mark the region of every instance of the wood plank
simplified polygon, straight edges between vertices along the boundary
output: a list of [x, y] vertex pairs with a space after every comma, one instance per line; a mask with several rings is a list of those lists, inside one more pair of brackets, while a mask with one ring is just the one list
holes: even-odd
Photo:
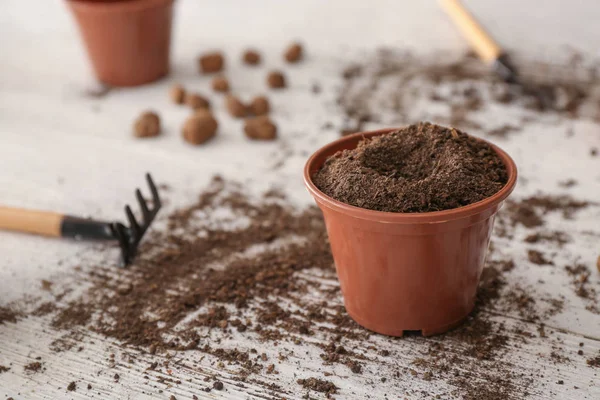
[[[33, 16], [24, 1], [3, 1], [0, 32], [5, 39], [0, 57], [0, 182], [3, 205], [30, 207], [110, 219], [123, 217], [122, 208], [148, 169], [158, 180], [171, 186], [164, 214], [193, 201], [215, 172], [245, 183], [248, 191], [256, 194], [271, 186], [281, 187], [298, 206], [313, 204], [302, 185], [300, 172], [308, 154], [337, 137], [344, 118], [336, 103], [341, 71], [349, 61], [374, 59], [374, 49], [385, 44], [427, 51], [441, 46], [441, 37], [454, 52], [465, 47], [434, 2], [404, 2], [372, 1], [368, 7], [358, 0], [337, 4], [311, 0], [296, 3], [262, 0], [251, 3], [216, 2], [209, 8], [197, 2], [180, 2], [174, 75], [153, 85], [129, 90], [114, 90], [101, 99], [83, 95], [89, 81], [75, 28], [67, 13], [55, 4], [40, 1]], [[239, 365], [219, 365], [219, 359], [198, 350], [150, 356], [83, 329], [73, 350], [53, 352], [50, 344], [64, 335], [51, 328], [49, 317], [30, 317], [17, 323], [0, 323], [0, 364], [11, 369], [0, 374], [0, 395], [21, 399], [91, 398], [142, 399], [160, 398], [241, 399], [303, 398], [307, 393], [296, 379], [312, 377], [329, 380], [340, 388], [336, 398], [458, 398], [467, 396], [457, 385], [457, 374], [469, 380], [472, 386], [508, 374], [515, 394], [527, 392], [532, 399], [600, 399], [600, 369], [587, 365], [587, 360], [600, 355], [600, 316], [586, 308], [593, 302], [579, 297], [564, 266], [579, 262], [590, 270], [589, 284], [600, 294], [600, 275], [593, 269], [600, 252], [600, 206], [593, 205], [566, 219], [556, 212], [546, 215], [546, 229], [566, 232], [573, 240], [558, 249], [544, 243], [528, 244], [522, 240], [534, 231], [517, 225], [511, 239], [495, 235], [492, 260], [513, 259], [516, 267], [505, 275], [507, 291], [531, 296], [538, 312], [550, 311], [557, 300], [565, 302], [561, 310], [532, 323], [524, 311], [502, 301], [485, 315], [496, 327], [502, 323], [508, 344], [493, 361], [472, 359], [468, 343], [448, 337], [422, 338], [414, 335], [396, 339], [373, 334], [364, 340], [343, 339], [343, 346], [361, 357], [362, 371], [354, 374], [345, 364], [328, 364], [320, 357], [330, 340], [327, 324], [315, 323], [323, 329], [299, 345], [285, 339], [277, 344], [260, 341], [256, 332], [234, 333], [225, 338], [216, 332], [207, 332], [207, 341], [221, 339], [220, 348], [257, 349], [256, 357], [265, 352], [279, 374], [254, 374], [239, 382]], [[597, 201], [600, 188], [599, 158], [589, 157], [590, 146], [599, 147], [596, 121], [547, 116], [530, 123], [523, 131], [504, 139], [489, 137], [487, 130], [508, 121], [515, 124], [532, 115], [526, 110], [495, 105], [476, 112], [482, 127], [471, 132], [495, 141], [516, 158], [521, 176], [514, 200], [540, 193]], [[0, 305], [48, 293], [37, 293], [41, 279], [59, 280], [77, 296], [86, 286], [77, 280], [75, 266], [113, 263], [118, 254], [87, 243], [54, 240], [0, 232]], [[264, 91], [264, 73], [277, 66], [287, 34], [306, 40], [309, 57], [303, 64], [287, 68], [290, 90], [270, 94], [281, 137], [279, 143], [249, 144], [241, 133], [239, 121], [230, 120], [220, 106], [222, 98], [208, 90], [210, 80], [196, 75], [195, 56], [208, 45], [222, 48], [231, 60], [227, 73], [237, 93], [248, 98]], [[543, 9], [534, 1], [519, 1], [519, 16], [505, 2], [467, 3], [484, 23], [493, 22], [495, 38], [526, 55], [543, 43], [554, 60], [563, 55], [561, 44], [574, 43], [591, 53], [597, 51], [597, 37], [584, 28], [597, 24], [598, 14], [583, 3], [566, 8], [559, 0], [547, 1]], [[203, 149], [184, 145], [179, 136], [179, 129], [189, 110], [169, 104], [166, 92], [175, 81], [208, 94], [216, 106], [220, 127], [219, 138]], [[147, 107], [160, 110], [166, 134], [152, 141], [135, 141], [129, 131], [134, 116]], [[365, 125], [367, 129], [406, 123], [386, 102], [398, 83], [391, 76], [372, 97], [382, 121]], [[241, 48], [240, 37], [264, 51], [266, 65], [250, 72], [236, 62]], [[316, 303], [323, 299], [323, 291], [337, 287], [335, 276], [312, 270], [297, 274], [296, 279], [319, 282], [322, 290], [309, 292], [303, 300]], [[449, 372], [422, 363], [435, 345], [448, 346], [443, 358], [450, 363]], [[409, 120], [433, 119], [445, 112], [429, 102], [412, 107]], [[554, 266], [537, 266], [528, 260], [527, 251], [539, 250], [552, 259]], [[45, 371], [31, 374], [23, 368], [40, 357]], [[273, 38], [273, 20], [285, 21], [286, 32]], [[225, 391], [202, 391], [213, 384], [214, 375], [225, 384]], [[579, 183], [568, 190], [557, 183], [575, 177]], [[339, 295], [328, 301], [330, 312], [343, 301]], [[151, 371], [146, 369], [156, 360], [170, 364]], [[315, 81], [323, 90], [317, 97], [309, 89]], [[77, 382], [76, 391], [65, 391], [68, 383]], [[546, 337], [539, 337], [542, 321]], [[325, 395], [309, 392], [314, 399]], [[564, 24], [552, 22], [557, 15]]]

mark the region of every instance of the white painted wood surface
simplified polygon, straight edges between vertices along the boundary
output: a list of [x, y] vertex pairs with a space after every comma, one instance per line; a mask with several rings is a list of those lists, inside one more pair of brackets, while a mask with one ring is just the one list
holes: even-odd
[[[346, 62], [384, 45], [427, 51], [438, 49], [464, 51], [465, 43], [434, 1], [275, 1], [177, 1], [172, 75], [158, 84], [113, 92], [97, 100], [84, 95], [92, 80], [72, 21], [62, 1], [37, 1], [3, 0], [0, 5], [0, 202], [4, 205], [46, 209], [109, 219], [122, 216], [122, 204], [133, 200], [132, 189], [141, 183], [144, 171], [152, 171], [158, 180], [172, 186], [167, 210], [191, 202], [215, 172], [247, 183], [257, 192], [276, 183], [301, 205], [312, 202], [302, 187], [301, 170], [307, 154], [338, 136], [337, 129], [320, 130], [326, 121], [339, 125], [343, 116], [335, 106], [335, 90], [340, 84], [340, 71]], [[201, 373], [186, 359], [173, 371], [183, 383], [172, 388], [155, 383], [145, 384], [142, 362], [130, 367], [124, 361], [109, 369], [107, 355], [114, 351], [119, 358], [124, 352], [108, 340], [85, 332], [83, 351], [54, 354], [47, 347], [57, 336], [44, 318], [30, 318], [15, 324], [0, 325], [0, 365], [11, 365], [11, 371], [0, 375], [0, 395], [17, 399], [60, 398], [167, 398], [172, 394], [180, 398], [248, 398], [273, 397], [300, 398], [304, 393], [295, 386], [286, 394], [272, 393], [259, 384], [247, 384], [245, 390], [230, 384], [225, 392], [202, 393], [202, 376], [214, 367], [205, 363]], [[300, 65], [286, 68], [292, 88], [269, 95], [275, 105], [274, 116], [280, 127], [281, 140], [275, 143], [248, 143], [241, 133], [241, 122], [230, 120], [219, 107], [220, 136], [206, 147], [194, 148], [183, 144], [178, 131], [187, 111], [170, 104], [165, 91], [175, 81], [209, 94], [209, 79], [197, 76], [194, 59], [200, 51], [212, 48], [224, 49], [229, 57], [228, 75], [236, 92], [248, 97], [264, 90], [264, 76], [268, 68], [282, 67], [280, 51], [293, 38], [301, 38], [307, 45], [308, 59]], [[600, 159], [587, 156], [590, 146], [600, 147], [600, 126], [587, 120], [550, 119], [531, 124], [526, 131], [498, 143], [515, 158], [523, 177], [514, 196], [522, 197], [536, 192], [563, 193], [557, 182], [575, 177], [580, 183], [568, 191], [578, 198], [600, 201]], [[600, 7], [593, 2], [535, 1], [497, 0], [466, 3], [501, 43], [520, 52], [546, 59], [560, 56], [565, 47], [574, 47], [598, 57], [597, 37]], [[0, 232], [0, 305], [22, 298], [42, 280], [69, 273], [82, 257], [96, 258], [93, 245]], [[513, 282], [541, 286], [545, 292], [565, 295], [566, 309], [546, 323], [568, 354], [576, 354], [581, 341], [588, 356], [600, 351], [600, 316], [586, 311], [583, 302], [564, 283], [568, 275], [528, 264], [524, 245], [518, 241], [500, 241], [503, 253], [514, 256], [518, 266], [508, 277]], [[374, 390], [369, 383], [400, 366], [409, 366], [412, 358], [426, 347], [422, 340], [409, 339], [401, 341], [374, 335], [356, 351], [374, 344], [391, 350], [391, 357], [369, 364], [363, 374], [346, 378], [348, 370], [333, 365], [331, 380], [343, 389], [337, 398], [383, 398], [418, 398], [408, 389], [425, 389], [430, 394], [449, 393], [445, 382], [405, 379], [389, 380]], [[509, 361], [526, 373], [543, 370], [539, 385], [533, 389], [532, 398], [600, 399], [600, 372], [585, 365], [585, 358], [573, 356], [570, 363], [555, 365], [549, 360], [550, 342], [530, 341]], [[592, 266], [600, 253], [599, 236], [584, 235], [585, 230], [600, 233], [600, 209], [592, 206], [569, 221], [550, 219], [550, 227], [563, 229], [575, 238], [556, 259], [564, 262], [579, 254], [581, 262]], [[160, 111], [167, 133], [156, 140], [136, 141], [130, 134], [132, 119], [147, 107]], [[278, 365], [279, 380], [294, 382], [296, 377], [314, 376], [322, 368], [318, 352], [303, 352]], [[266, 53], [265, 65], [251, 72], [238, 63], [239, 52], [247, 45], [255, 46]], [[47, 370], [37, 375], [24, 374], [22, 367], [40, 355]], [[498, 121], [515, 118], [510, 110], [494, 109], [480, 116]], [[72, 380], [90, 382], [95, 389], [66, 393], [65, 387]], [[510, 327], [520, 320], [517, 315], [497, 315]], [[314, 81], [322, 85], [323, 93], [318, 98], [309, 93]], [[274, 358], [281, 349], [266, 347], [259, 350]], [[270, 167], [286, 156], [283, 168], [273, 172]], [[118, 384], [111, 379], [116, 371], [122, 376]], [[575, 137], [567, 140], [565, 131], [574, 130]], [[590, 279], [600, 286], [597, 272]], [[218, 105], [220, 96], [210, 95]], [[537, 325], [527, 325], [535, 333]], [[563, 379], [568, 385], [554, 384]]]

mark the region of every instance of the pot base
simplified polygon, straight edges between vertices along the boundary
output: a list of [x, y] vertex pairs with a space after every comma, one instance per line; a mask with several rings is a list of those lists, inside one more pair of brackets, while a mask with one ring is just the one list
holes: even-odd
[[474, 307], [474, 305], [470, 307], [469, 312], [460, 318], [450, 323], [434, 327], [430, 327], [418, 329], [391, 329], [387, 326], [378, 326], [371, 323], [367, 322], [359, 317], [350, 310], [346, 308], [347, 312], [354, 321], [362, 327], [376, 333], [388, 336], [397, 337], [403, 337], [405, 332], [420, 332], [422, 336], [427, 337], [444, 333], [453, 329], [461, 325], [470, 314]]
[[110, 75], [106, 75], [98, 73], [97, 79], [102, 83], [108, 86], [121, 87], [132, 87], [139, 86], [155, 82], [160, 80], [164, 78], [169, 74], [169, 70], [168, 66], [163, 70], [162, 70], [150, 75], [142, 76], [136, 78], [126, 77], [125, 78], [119, 77], [115, 77]]

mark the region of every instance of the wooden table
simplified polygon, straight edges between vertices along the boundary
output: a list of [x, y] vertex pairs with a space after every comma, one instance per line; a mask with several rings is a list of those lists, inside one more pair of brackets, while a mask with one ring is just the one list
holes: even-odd
[[[436, 49], [465, 51], [465, 43], [434, 1], [278, 1], [274, 0], [201, 2], [178, 0], [171, 76], [155, 84], [132, 89], [115, 89], [100, 98], [88, 94], [93, 82], [73, 23], [63, 2], [4, 0], [0, 6], [0, 178], [1, 204], [61, 211], [107, 219], [122, 218], [122, 204], [133, 201], [132, 190], [142, 183], [144, 171], [152, 171], [158, 181], [171, 185], [166, 211], [190, 203], [215, 173], [242, 181], [255, 192], [277, 184], [300, 206], [312, 203], [301, 182], [301, 169], [308, 153], [337, 137], [343, 117], [334, 100], [341, 81], [341, 71], [348, 61], [367, 57], [380, 45], [427, 52]], [[259, 383], [247, 383], [243, 389], [230, 384], [227, 391], [201, 392], [202, 378], [216, 368], [207, 361], [202, 373], [183, 364], [176, 369], [180, 385], [145, 384], [143, 368], [120, 363], [109, 369], [108, 354], [124, 352], [112, 341], [89, 332], [82, 352], [52, 353], [47, 346], [61, 334], [50, 328], [47, 319], [33, 317], [0, 326], [0, 364], [12, 368], [0, 376], [0, 395], [16, 399], [87, 398], [193, 398], [299, 398], [305, 394], [294, 382], [299, 377], [312, 376], [323, 369], [318, 348], [302, 348], [297, 357], [280, 362], [278, 382], [286, 382], [287, 393], [274, 394]], [[600, 316], [585, 309], [585, 304], [571, 291], [565, 271], [536, 267], [527, 261], [525, 244], [517, 240], [500, 240], [504, 252], [516, 260], [516, 269], [507, 276], [511, 283], [536, 286], [543, 292], [564, 296], [565, 310], [545, 321], [547, 331], [553, 331], [552, 340], [533, 339], [508, 356], [518, 370], [538, 374], [530, 398], [600, 399], [600, 369], [586, 366], [586, 358], [576, 356], [581, 342], [588, 357], [600, 352]], [[166, 92], [174, 81], [209, 94], [209, 80], [197, 75], [195, 59], [201, 50], [223, 49], [229, 57], [228, 75], [236, 91], [245, 97], [263, 91], [267, 67], [282, 68], [281, 49], [297, 37], [307, 44], [308, 58], [303, 64], [286, 68], [291, 89], [270, 95], [282, 138], [274, 143], [248, 143], [241, 133], [241, 122], [228, 118], [221, 106], [215, 113], [221, 123], [219, 137], [205, 147], [193, 148], [182, 143], [179, 129], [188, 112], [170, 104]], [[566, 193], [556, 182], [576, 177], [578, 184], [567, 191], [575, 198], [600, 201], [600, 158], [589, 157], [590, 146], [600, 147], [599, 124], [586, 120], [571, 120], [557, 117], [530, 124], [527, 129], [498, 143], [516, 159], [522, 177], [514, 196], [520, 198], [536, 193]], [[563, 50], [571, 45], [592, 56], [598, 56], [597, 31], [600, 9], [593, 2], [567, 5], [560, 1], [492, 1], [467, 3], [486, 27], [508, 48], [547, 59], [564, 55]], [[21, 300], [44, 280], [67, 276], [82, 259], [94, 260], [97, 252], [95, 245], [0, 232], [0, 305]], [[331, 380], [342, 388], [337, 398], [421, 398], [441, 394], [442, 398], [452, 397], [452, 387], [442, 380], [391, 379], [373, 386], [388, 372], [411, 367], [414, 356], [424, 349], [425, 342], [409, 339], [400, 341], [374, 335], [366, 343], [356, 344], [358, 352], [372, 345], [389, 350], [393, 356], [365, 366], [361, 375], [348, 374], [348, 370], [334, 365]], [[568, 221], [549, 218], [549, 226], [566, 231], [575, 239], [553, 258], [557, 265], [577, 257], [592, 270], [600, 253], [600, 207], [591, 206]], [[130, 133], [133, 117], [148, 108], [160, 111], [166, 133], [156, 140], [138, 141]], [[249, 71], [237, 62], [241, 50], [251, 44], [266, 54], [265, 66]], [[537, 333], [538, 324], [523, 322], [518, 315], [502, 314], [493, 316], [510, 327], [518, 326]], [[515, 118], [513, 109], [482, 110], [482, 120], [505, 121]], [[24, 374], [22, 366], [41, 356], [47, 371], [37, 374]], [[67, 384], [79, 378], [92, 383], [94, 390], [65, 391]], [[571, 361], [555, 365], [550, 354], [558, 345]], [[251, 342], [243, 344], [275, 357], [278, 349]], [[590, 278], [600, 293], [600, 276], [594, 270]], [[317, 82], [323, 89], [317, 98], [310, 89]], [[282, 168], [273, 171], [272, 165], [285, 158]], [[118, 383], [112, 378], [116, 370], [122, 376]], [[228, 371], [217, 371], [227, 381]], [[335, 128], [321, 129], [329, 121]], [[222, 99], [210, 94], [217, 105]]]

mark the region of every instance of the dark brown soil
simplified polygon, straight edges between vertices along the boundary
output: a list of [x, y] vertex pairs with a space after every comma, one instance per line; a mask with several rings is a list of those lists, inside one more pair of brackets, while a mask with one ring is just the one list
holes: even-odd
[[[91, 271], [86, 280], [92, 281], [92, 288], [84, 297], [63, 307], [54, 317], [53, 326], [62, 329], [75, 329], [79, 326], [87, 326], [98, 332], [135, 346], [152, 346], [155, 351], [162, 349], [200, 349], [221, 359], [244, 366], [248, 360], [247, 352], [233, 352], [208, 346], [199, 346], [198, 326], [226, 330], [234, 328], [239, 332], [254, 331], [268, 340], [274, 327], [280, 327], [294, 335], [309, 335], [303, 314], [286, 311], [269, 302], [253, 302], [259, 299], [266, 299], [274, 294], [295, 300], [296, 294], [306, 290], [306, 284], [292, 279], [294, 274], [308, 268], [321, 269], [333, 273], [333, 264], [322, 219], [316, 207], [299, 213], [270, 194], [262, 204], [255, 204], [232, 185], [227, 185], [220, 179], [216, 179], [211, 188], [200, 196], [198, 203], [187, 209], [178, 211], [169, 217], [169, 232], [156, 234], [145, 243], [139, 259], [127, 270], [114, 276], [112, 266]], [[238, 229], [228, 230], [193, 226], [194, 213], [209, 212], [218, 207], [229, 207], [241, 218], [249, 218], [248, 226]], [[292, 238], [303, 239], [253, 256], [239, 256], [226, 261], [229, 255], [239, 253], [253, 246]], [[200, 313], [174, 339], [164, 336], [189, 313], [206, 304], [212, 305], [204, 313]], [[222, 304], [230, 304], [242, 312], [253, 310], [260, 317], [248, 325], [225, 308]], [[324, 317], [331, 320], [341, 333], [346, 326], [355, 326], [347, 316]], [[224, 262], [226, 269], [207, 268], [204, 266]], [[161, 324], [146, 318], [148, 314], [160, 315]], [[91, 325], [92, 315], [97, 318]], [[174, 235], [177, 231], [186, 233]]]
[[2, 373], [6, 372], [10, 370], [11, 369], [5, 366], [1, 365], [0, 366], [0, 373]]
[[567, 233], [560, 231], [546, 232], [542, 231], [540, 232], [536, 232], [529, 235], [524, 239], [525, 242], [530, 243], [536, 243], [545, 242], [556, 245], [561, 248], [565, 244], [570, 242], [572, 240]]
[[574, 293], [579, 297], [586, 301], [586, 309], [589, 311], [600, 315], [600, 304], [596, 287], [590, 280], [591, 270], [586, 265], [579, 263], [574, 263], [576, 264], [564, 266], [566, 271], [571, 278], [571, 283]]
[[537, 265], [551, 265], [554, 263], [546, 258], [544, 254], [539, 251], [530, 249], [527, 253], [529, 261]]
[[0, 325], [6, 322], [10, 322], [13, 323], [17, 322], [18, 318], [20, 317], [20, 313], [16, 311], [9, 307], [1, 306], [0, 307]]
[[223, 390], [224, 386], [224, 384], [223, 383], [219, 381], [215, 381], [213, 384], [213, 388], [217, 390]]
[[[243, 380], [252, 374], [270, 374], [276, 367], [265, 355], [257, 359], [248, 349], [222, 348], [216, 343], [205, 341], [198, 328], [220, 332], [219, 337], [226, 337], [233, 331], [272, 343], [285, 341], [309, 345], [305, 340], [318, 335], [329, 339], [329, 344], [321, 347], [323, 365], [342, 364], [353, 374], [360, 374], [367, 359], [343, 342], [367, 339], [370, 334], [351, 320], [343, 307], [329, 305], [327, 296], [340, 297], [339, 288], [324, 291], [319, 303], [306, 302], [303, 297], [308, 290], [323, 290], [320, 285], [294, 277], [303, 270], [314, 269], [334, 278], [333, 263], [322, 218], [316, 207], [300, 212], [286, 205], [284, 195], [273, 196], [271, 191], [258, 203], [247, 197], [236, 185], [217, 178], [192, 206], [169, 215], [169, 231], [154, 232], [144, 244], [140, 258], [128, 269], [115, 274], [113, 267], [94, 267], [80, 278], [92, 286], [86, 295], [60, 308], [54, 317], [54, 325], [78, 335], [79, 326], [83, 326], [130, 345], [145, 347], [152, 354], [173, 351], [197, 350], [222, 362], [239, 368], [239, 379]], [[511, 376], [510, 367], [497, 359], [506, 351], [507, 339], [503, 326], [490, 321], [484, 314], [476, 312], [458, 329], [433, 340], [423, 379], [446, 379], [462, 394], [523, 393], [518, 387], [527, 387], [528, 382]], [[493, 309], [507, 286], [503, 274], [514, 266], [512, 260], [491, 261], [484, 271], [478, 299], [478, 309]], [[196, 224], [194, 215], [209, 214], [218, 207], [228, 207], [240, 218], [249, 218], [248, 225], [237, 229], [220, 229]], [[231, 254], [241, 253], [255, 245], [285, 240], [292, 236], [302, 239], [250, 256], [238, 256], [228, 260]], [[302, 381], [308, 388], [330, 395], [342, 391], [330, 382], [315, 378]], [[484, 375], [484, 384], [456, 377], [456, 372], [465, 370]], [[203, 310], [185, 325], [180, 324], [185, 317], [199, 309]], [[160, 322], [147, 319], [144, 315], [160, 315]], [[483, 361], [489, 364], [485, 371], [478, 364]], [[206, 268], [223, 263], [226, 268]], [[465, 355], [458, 360], [451, 356], [458, 353]], [[65, 345], [72, 347], [71, 339], [65, 338]], [[431, 339], [417, 338], [412, 339], [428, 343]], [[291, 302], [294, 307], [284, 306], [284, 302]], [[279, 301], [271, 301], [274, 295]]]
[[[342, 73], [344, 81], [337, 100], [346, 118], [341, 133], [363, 131], [366, 123], [374, 121], [388, 125], [392, 123], [397, 126], [410, 123], [420, 114], [415, 112], [415, 105], [428, 101], [445, 105], [447, 110], [440, 115], [433, 115], [435, 120], [446, 123], [460, 129], [478, 129], [492, 137], [502, 139], [523, 129], [527, 124], [538, 120], [541, 114], [549, 112], [567, 117], [584, 117], [600, 121], [600, 100], [595, 90], [597, 86], [597, 63], [588, 67], [570, 61], [561, 66], [516, 57], [519, 70], [536, 71], [521, 78], [525, 85], [510, 85], [503, 82], [473, 54], [469, 53], [459, 57], [453, 55], [436, 53], [428, 57], [389, 49], [382, 49], [374, 56], [349, 65]], [[478, 111], [493, 105], [512, 106], [540, 113], [509, 125], [503, 125], [494, 129], [486, 129], [479, 124], [474, 116]], [[393, 115], [393, 121], [381, 120], [384, 114]]]
[[79, 325], [83, 325], [87, 323], [91, 317], [93, 311], [86, 307], [82, 304], [75, 303], [71, 303], [67, 308], [61, 310], [57, 316], [53, 319], [52, 324], [53, 328], [61, 329], [69, 327], [73, 325], [73, 322], [75, 322]]
[[570, 188], [578, 185], [578, 181], [574, 179], [566, 179], [568, 180], [560, 181], [558, 185], [564, 188]]
[[[591, 205], [589, 201], [581, 201], [566, 195], [556, 196], [541, 194], [522, 199], [518, 201], [509, 198], [506, 202], [508, 220], [501, 220], [501, 224], [509, 223], [513, 227], [520, 224], [526, 228], [536, 228], [544, 226], [544, 216], [550, 213], [556, 212], [560, 212], [565, 219], [570, 219], [574, 213]], [[543, 240], [543, 235], [537, 238], [533, 237], [528, 240]], [[547, 241], [549, 237], [545, 234]]]
[[24, 366], [24, 370], [28, 372], [34, 372], [32, 373], [39, 372], [42, 368], [42, 364], [39, 362], [33, 362]]
[[[324, 375], [303, 380], [300, 384], [322, 396], [352, 396], [325, 379], [332, 374], [327, 367], [335, 363], [350, 377], [363, 373], [365, 368], [379, 367], [378, 357], [395, 357], [388, 351], [365, 345], [371, 334], [354, 323], [341, 305], [339, 287], [326, 285], [302, 276], [315, 274], [332, 282], [336, 278], [322, 216], [316, 207], [299, 210], [291, 206], [280, 191], [268, 191], [263, 198], [250, 198], [242, 186], [216, 178], [208, 189], [199, 195], [197, 203], [168, 215], [168, 230], [150, 232], [135, 263], [125, 270], [108, 265], [84, 265], [75, 272], [75, 280], [90, 286], [88, 291], [64, 301], [52, 302], [55, 308], [43, 304], [32, 310], [50, 314], [55, 328], [64, 335], [52, 345], [51, 351], [66, 351], [81, 348], [82, 331], [88, 328], [118, 342], [125, 353], [133, 346], [156, 358], [148, 370], [160, 372], [162, 367], [169, 370], [168, 359], [185, 359], [185, 351], [193, 350], [193, 359], [206, 357], [234, 374], [237, 383], [254, 382], [263, 374], [277, 380], [278, 362], [286, 357], [286, 344], [305, 346], [320, 354]], [[515, 261], [492, 252], [482, 275], [475, 310], [463, 325], [448, 333], [430, 338], [410, 335], [398, 340], [415, 343], [422, 351], [415, 358], [413, 368], [385, 378], [402, 379], [443, 380], [453, 388], [452, 397], [463, 398], [516, 399], [526, 397], [535, 378], [523, 375], [504, 357], [531, 336], [530, 332], [517, 330], [518, 336], [493, 318], [494, 314], [517, 315], [528, 321], [543, 322], [547, 315], [560, 311], [561, 299], [546, 299], [534, 291], [509, 284], [506, 275], [515, 267]], [[585, 206], [573, 199], [544, 197], [513, 202], [514, 207], [505, 207], [498, 215], [508, 234], [519, 219], [519, 210], [526, 206], [543, 221], [545, 213], [575, 212]], [[575, 265], [563, 271], [572, 276], [574, 289], [588, 296], [585, 300], [591, 304], [594, 299], [588, 268]], [[279, 346], [279, 359], [230, 342], [234, 335], [242, 335], [247, 342], [255, 342], [258, 349]], [[218, 226], [212, 217], [220, 207], [230, 210], [234, 221], [246, 221], [235, 228]], [[270, 382], [264, 384], [278, 393], [273, 397], [286, 397], [285, 385]], [[218, 390], [213, 385], [222, 381], [215, 375], [205, 390]], [[530, 233], [539, 233], [542, 242], [547, 232], [535, 227]], [[552, 334], [541, 325], [540, 336], [546, 337]], [[62, 293], [59, 280], [50, 289]], [[174, 382], [159, 375], [158, 383]], [[413, 395], [418, 398], [428, 396], [416, 391]], [[381, 365], [387, 372], [390, 362]]]
[[76, 384], [77, 383], [73, 381], [72, 383], [71, 381], [67, 387], [67, 390], [70, 391], [75, 391], [77, 387]]
[[591, 358], [586, 361], [589, 366], [592, 367], [600, 368], [600, 353], [598, 356]]
[[313, 178], [315, 185], [326, 194], [342, 202], [359, 207], [381, 211], [406, 213], [439, 211], [456, 208], [477, 202], [493, 195], [505, 185], [508, 179], [506, 169], [502, 161], [489, 145], [453, 128], [447, 128], [428, 123], [420, 123], [383, 135], [361, 141], [356, 149], [343, 151], [330, 157]]
[[323, 393], [327, 394], [328, 396], [337, 393], [338, 387], [334, 384], [332, 382], [312, 377], [305, 379], [298, 379], [296, 382], [306, 389], [312, 390]]
[[520, 130], [519, 129], [510, 125], [503, 125], [499, 127], [492, 129], [487, 132], [488, 135], [494, 137], [506, 138], [507, 137], [512, 133]]

